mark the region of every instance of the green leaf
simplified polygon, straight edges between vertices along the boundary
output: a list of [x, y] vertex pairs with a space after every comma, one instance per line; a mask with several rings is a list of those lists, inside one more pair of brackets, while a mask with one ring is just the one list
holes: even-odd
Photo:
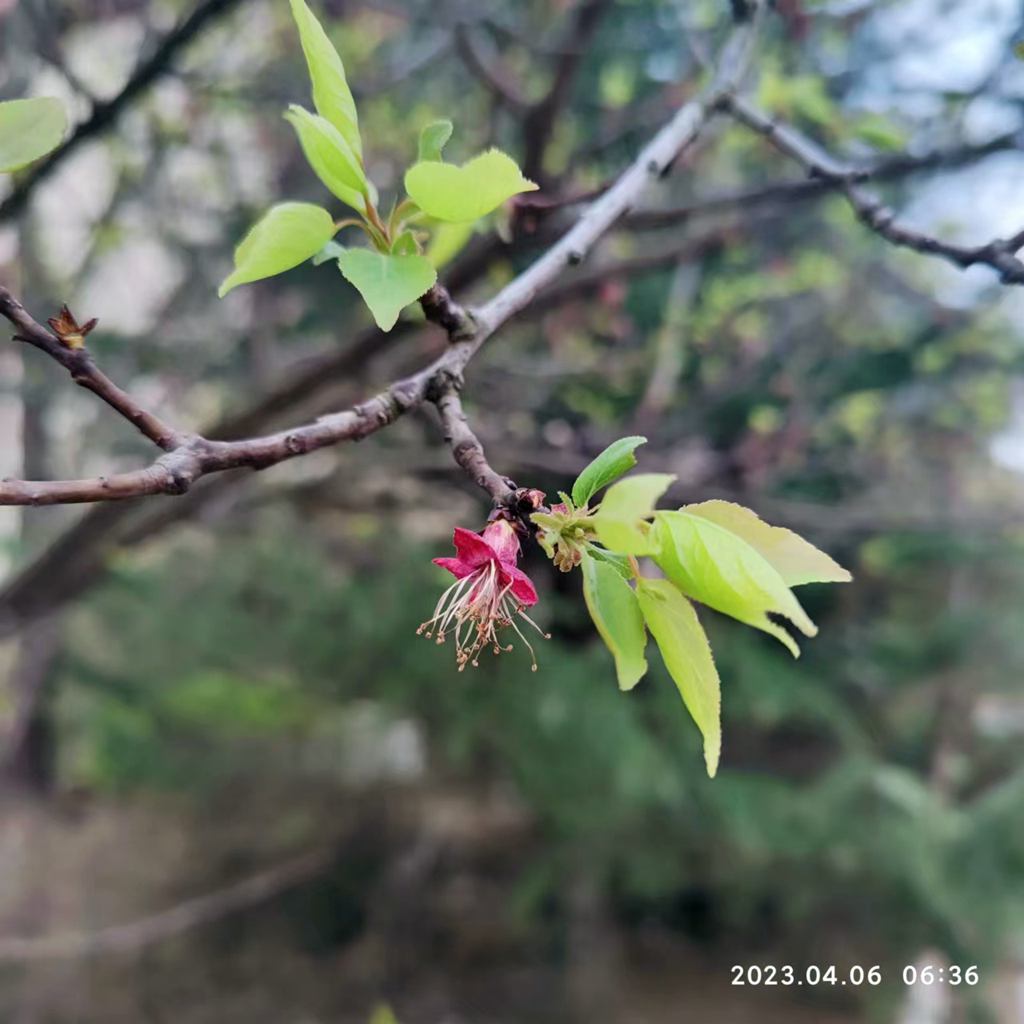
[[611, 565], [587, 555], [582, 560], [584, 597], [588, 610], [600, 636], [614, 657], [619, 687], [624, 691], [631, 690], [647, 671], [647, 665], [644, 655], [646, 636], [642, 616], [635, 591]]
[[336, 127], [324, 118], [293, 104], [283, 116], [295, 129], [305, 156], [311, 167], [326, 187], [337, 197], [362, 214], [367, 210], [364, 192], [370, 192], [369, 184], [361, 165], [351, 148]]
[[67, 127], [67, 118], [62, 104], [56, 99], [45, 97], [14, 100], [0, 103], [0, 173], [7, 173], [15, 171], [34, 162], [54, 149], [61, 143]]
[[375, 1008], [370, 1018], [369, 1024], [398, 1024], [398, 1020], [388, 1004], [381, 1004]]
[[421, 130], [418, 148], [418, 162], [439, 162], [443, 160], [442, 153], [443, 149], [452, 136], [453, 130], [453, 123], [448, 120], [438, 120], [427, 125]]
[[640, 435], [622, 438], [612, 443], [602, 452], [579, 474], [572, 488], [572, 502], [578, 507], [585, 507], [593, 495], [636, 465], [635, 449], [648, 440]]
[[817, 629], [776, 569], [747, 541], [709, 519], [684, 511], [658, 512], [654, 521], [661, 548], [654, 558], [671, 581], [685, 594], [715, 609], [775, 636], [798, 658], [799, 648], [789, 633], [769, 618], [769, 613], [784, 616], [807, 636], [815, 636]]
[[851, 574], [826, 554], [791, 530], [767, 524], [751, 510], [740, 505], [720, 500], [711, 501], [685, 506], [680, 511], [701, 517], [715, 523], [743, 539], [760, 553], [777, 571], [788, 587], [809, 583], [848, 582], [852, 579]]
[[490, 149], [460, 166], [432, 161], [423, 161], [415, 164], [405, 174], [405, 186], [408, 194], [427, 215], [448, 222], [465, 222], [474, 221], [491, 212], [515, 194], [537, 189], [537, 185], [524, 177], [511, 157], [497, 149]]
[[394, 240], [391, 247], [392, 254], [397, 255], [413, 255], [418, 253], [418, 247], [413, 231], [407, 230], [397, 236]]
[[430, 241], [424, 254], [438, 270], [461, 252], [474, 233], [474, 227], [472, 222], [460, 223], [448, 223], [437, 221], [432, 228]]
[[219, 294], [221, 298], [237, 286], [273, 276], [289, 270], [316, 255], [334, 235], [334, 220], [328, 211], [314, 204], [287, 202], [272, 207], [251, 229], [235, 251], [235, 271], [220, 285]]
[[314, 266], [319, 266], [327, 262], [338, 259], [345, 250], [344, 246], [332, 239], [326, 243], [318, 253], [313, 257], [312, 261]]
[[[591, 557], [609, 565], [625, 580], [631, 580], [634, 574], [628, 556], [619, 555], [593, 544], [589, 544], [586, 551]], [[530, 518], [536, 519], [536, 515]]]
[[344, 277], [359, 291], [381, 329], [388, 332], [394, 325], [402, 309], [424, 294], [436, 282], [436, 271], [425, 257], [418, 255], [389, 255], [362, 248], [353, 248], [345, 251], [339, 259], [339, 266]]
[[717, 771], [721, 749], [720, 682], [706, 635], [690, 602], [666, 580], [642, 579], [638, 581], [637, 596], [644, 619], [658, 646], [667, 669], [672, 677], [689, 712], [700, 730], [704, 740], [704, 756], [709, 776], [714, 777]]
[[673, 474], [637, 474], [611, 486], [607, 492], [594, 519], [597, 536], [601, 543], [611, 551], [627, 555], [644, 555], [653, 553], [656, 547], [656, 540], [644, 519], [652, 514], [657, 501], [675, 479]]
[[299, 31], [301, 44], [306, 60], [312, 85], [312, 94], [316, 111], [339, 131], [351, 149], [361, 161], [362, 149], [356, 106], [347, 81], [342, 60], [321, 25], [304, 0], [291, 0], [291, 10]]

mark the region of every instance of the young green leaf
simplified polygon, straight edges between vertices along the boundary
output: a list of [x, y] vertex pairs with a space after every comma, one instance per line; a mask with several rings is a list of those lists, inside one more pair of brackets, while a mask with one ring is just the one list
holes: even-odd
[[322, 248], [312, 259], [313, 265], [318, 266], [339, 258], [345, 250], [344, 246], [332, 239], [325, 244]]
[[[587, 547], [587, 554], [591, 557], [610, 566], [625, 580], [631, 580], [634, 576], [630, 561], [628, 556], [620, 555], [590, 543]], [[536, 515], [530, 518], [536, 519]]]
[[337, 197], [361, 213], [366, 213], [366, 204], [363, 192], [371, 190], [361, 165], [351, 148], [336, 127], [324, 118], [293, 104], [283, 116], [294, 127], [307, 160], [313, 170], [327, 188]]
[[381, 329], [387, 332], [394, 326], [402, 309], [424, 294], [436, 282], [436, 271], [425, 257], [418, 255], [389, 255], [362, 248], [346, 249], [338, 261], [342, 274], [360, 293]]
[[443, 160], [442, 153], [444, 147], [451, 138], [453, 131], [453, 123], [448, 120], [438, 120], [427, 125], [421, 130], [418, 148], [418, 162], [439, 162]]
[[585, 507], [593, 495], [636, 465], [635, 449], [648, 440], [640, 435], [622, 438], [612, 443], [605, 449], [579, 474], [572, 488], [572, 501], [579, 508]]
[[849, 582], [852, 578], [851, 574], [826, 554], [791, 530], [767, 524], [751, 510], [740, 505], [720, 500], [712, 500], [684, 507], [680, 511], [707, 519], [742, 538], [759, 552], [776, 570], [788, 587], [815, 582]]
[[685, 705], [700, 730], [704, 740], [704, 756], [709, 776], [714, 777], [717, 771], [721, 751], [720, 682], [706, 635], [690, 602], [666, 580], [640, 579], [637, 588], [637, 596], [644, 619], [661, 652], [663, 660], [680, 693]]
[[476, 220], [495, 209], [515, 194], [537, 189], [537, 185], [524, 177], [511, 157], [497, 149], [490, 149], [460, 166], [433, 161], [419, 161], [406, 172], [405, 185], [407, 193], [427, 215], [447, 222], [467, 222]]
[[637, 474], [612, 485], [607, 492], [593, 520], [599, 541], [611, 551], [626, 555], [645, 555], [656, 551], [656, 538], [644, 520], [651, 515], [657, 501], [675, 479], [673, 474]]
[[347, 81], [343, 64], [340, 57], [323, 28], [304, 0], [291, 0], [291, 10], [299, 31], [301, 44], [306, 60], [312, 85], [312, 93], [316, 111], [337, 129], [361, 162], [362, 146], [355, 103]]
[[13, 100], [0, 103], [0, 173], [10, 173], [34, 162], [54, 149], [61, 143], [67, 127], [67, 118], [62, 104], [56, 99], [45, 97]]
[[611, 565], [587, 555], [582, 560], [584, 597], [588, 610], [600, 636], [614, 657], [619, 687], [624, 691], [632, 689], [647, 671], [647, 665], [644, 655], [646, 635], [642, 616], [635, 591]]
[[425, 255], [438, 270], [461, 252], [474, 233], [474, 227], [472, 222], [460, 223], [448, 223], [437, 221], [432, 223], [431, 237]]
[[412, 231], [406, 230], [397, 236], [392, 243], [391, 250], [392, 254], [397, 255], [413, 255], [418, 253], [418, 246], [414, 235]]
[[798, 658], [799, 648], [787, 630], [770, 619], [768, 612], [784, 616], [807, 636], [815, 636], [817, 629], [776, 569], [747, 541], [708, 519], [682, 511], [658, 512], [654, 526], [661, 546], [654, 558], [672, 582], [685, 594], [719, 611], [775, 636]]
[[221, 298], [237, 286], [283, 273], [316, 255], [334, 235], [334, 220], [328, 211], [314, 204], [287, 202], [272, 207], [251, 229], [235, 251], [235, 271], [220, 285], [219, 294]]

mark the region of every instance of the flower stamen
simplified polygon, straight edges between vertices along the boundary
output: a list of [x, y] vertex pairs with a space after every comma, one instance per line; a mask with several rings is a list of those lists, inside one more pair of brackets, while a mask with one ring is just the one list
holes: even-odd
[[537, 668], [535, 652], [515, 620], [522, 617], [542, 637], [549, 638], [525, 612], [525, 607], [536, 602], [536, 593], [528, 579], [516, 566], [520, 547], [513, 528], [508, 522], [498, 521], [490, 525], [481, 536], [462, 529], [456, 529], [455, 542], [460, 558], [436, 560], [458, 577], [441, 595], [430, 618], [419, 626], [416, 634], [436, 638], [436, 644], [444, 643], [450, 633], [454, 638], [457, 668], [462, 672], [467, 665], [478, 666], [481, 653], [489, 647], [494, 655], [512, 650], [512, 644], [504, 645], [499, 637], [500, 630], [511, 627], [530, 651], [533, 670]]

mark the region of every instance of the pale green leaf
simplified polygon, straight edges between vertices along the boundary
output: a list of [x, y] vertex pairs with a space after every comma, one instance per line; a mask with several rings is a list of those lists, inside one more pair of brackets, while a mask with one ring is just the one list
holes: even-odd
[[375, 1008], [370, 1018], [369, 1024], [398, 1024], [397, 1018], [391, 1008], [386, 1004], [381, 1004]]
[[588, 609], [600, 636], [614, 657], [619, 687], [624, 691], [631, 689], [645, 674], [647, 665], [644, 655], [646, 636], [642, 616], [635, 591], [611, 565], [587, 555], [582, 560], [584, 598]]
[[[634, 577], [633, 570], [628, 556], [620, 555], [590, 543], [587, 547], [587, 553], [592, 557], [611, 566], [623, 579], [630, 580]], [[534, 516], [530, 518], [538, 518]]]
[[614, 481], [624, 473], [636, 465], [635, 449], [648, 440], [640, 435], [622, 438], [612, 443], [605, 449], [579, 474], [572, 488], [572, 502], [577, 507], [584, 507], [595, 493]]
[[337, 197], [362, 214], [366, 211], [365, 191], [371, 191], [361, 165], [347, 142], [334, 125], [319, 115], [315, 115], [296, 105], [292, 105], [283, 116], [295, 129], [308, 163], [326, 187]]
[[54, 149], [61, 143], [67, 127], [67, 118], [62, 104], [56, 99], [45, 97], [12, 100], [0, 103], [0, 173], [9, 173], [31, 164]]
[[344, 246], [332, 239], [326, 243], [323, 247], [312, 259], [314, 266], [319, 266], [327, 262], [338, 259], [345, 250]]
[[814, 582], [849, 582], [852, 578], [851, 574], [826, 554], [791, 530], [767, 524], [751, 510], [743, 506], [721, 500], [712, 500], [684, 507], [680, 511], [707, 519], [742, 538], [759, 552], [775, 569], [789, 587]]
[[666, 580], [642, 579], [638, 581], [637, 596], [644, 619], [661, 652], [663, 660], [704, 740], [704, 756], [709, 776], [714, 777], [717, 771], [721, 749], [720, 682], [706, 635], [690, 602]]
[[784, 616], [807, 636], [815, 636], [817, 629], [776, 569], [747, 541], [708, 519], [682, 511], [657, 513], [654, 527], [661, 545], [655, 559], [671, 581], [687, 595], [715, 609], [775, 636], [798, 658], [799, 648], [787, 630], [770, 619], [769, 613]]
[[427, 161], [439, 162], [443, 159], [442, 155], [443, 149], [452, 136], [453, 130], [453, 123], [448, 120], [438, 120], [427, 125], [421, 130], [418, 148], [418, 160], [422, 162]]
[[220, 285], [219, 294], [221, 298], [236, 286], [280, 274], [315, 256], [334, 235], [334, 222], [330, 213], [321, 207], [308, 203], [287, 202], [272, 207], [251, 229], [235, 251], [235, 271]]
[[424, 254], [438, 270], [461, 252], [474, 233], [474, 227], [472, 222], [459, 223], [447, 223], [436, 220], [432, 228], [430, 241]]
[[353, 248], [345, 251], [338, 260], [342, 274], [360, 293], [381, 329], [387, 332], [394, 326], [402, 309], [423, 295], [436, 282], [436, 271], [425, 257], [418, 255], [389, 255], [362, 248]]
[[490, 149], [460, 166], [432, 161], [417, 162], [405, 174], [405, 186], [408, 194], [427, 215], [447, 222], [467, 222], [474, 221], [491, 212], [515, 194], [535, 190], [538, 186], [524, 177], [512, 157], [496, 149]]
[[391, 252], [395, 255], [413, 255], [418, 253], [418, 247], [413, 231], [407, 230], [397, 236], [394, 240], [391, 247]]
[[644, 555], [653, 553], [656, 547], [656, 540], [645, 519], [651, 515], [657, 501], [675, 479], [673, 474], [638, 474], [620, 481], [609, 488], [594, 519], [597, 536], [601, 543], [610, 550], [624, 555]]
[[321, 25], [304, 0], [291, 0], [291, 10], [299, 31], [301, 44], [306, 60], [312, 85], [312, 93], [316, 111], [339, 131], [351, 149], [361, 161], [362, 149], [356, 106], [348, 84], [342, 60]]

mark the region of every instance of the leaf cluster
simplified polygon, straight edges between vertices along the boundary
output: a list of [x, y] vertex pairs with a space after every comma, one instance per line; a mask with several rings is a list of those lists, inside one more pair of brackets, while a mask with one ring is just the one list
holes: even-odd
[[[453, 132], [452, 122], [442, 119], [426, 125], [420, 133], [417, 161], [404, 173], [405, 198], [395, 198], [385, 214], [378, 191], [367, 174], [358, 114], [341, 58], [326, 32], [304, 0], [291, 0], [291, 8], [308, 68], [315, 113], [293, 103], [283, 115], [295, 131], [308, 164], [324, 186], [356, 215], [336, 219], [327, 209], [312, 203], [284, 202], [269, 209], [236, 248], [234, 270], [219, 287], [221, 298], [237, 286], [272, 277], [312, 259], [315, 264], [335, 261], [343, 277], [359, 292], [379, 327], [387, 332], [394, 326], [402, 310], [426, 293], [436, 283], [437, 267], [468, 240], [474, 222], [494, 211], [512, 196], [538, 187], [523, 176], [512, 157], [493, 147], [459, 166], [444, 162], [443, 151]], [[336, 234], [350, 227], [363, 232], [365, 246], [345, 246], [335, 241]]]
[[[691, 602], [696, 601], [778, 638], [796, 658], [800, 649], [781, 621], [785, 619], [808, 638], [818, 631], [790, 588], [812, 582], [846, 582], [851, 574], [793, 531], [765, 524], [751, 509], [717, 499], [665, 511], [655, 507], [676, 478], [670, 474], [640, 473], [621, 478], [636, 465], [635, 451], [646, 439], [635, 435], [614, 442], [581, 472], [572, 489], [551, 512], [534, 515], [542, 544], [563, 570], [582, 565], [584, 598], [598, 632], [614, 657], [620, 689], [631, 690], [647, 672], [646, 649], [648, 632], [655, 640], [667, 668], [704, 739], [705, 760], [709, 776], [716, 774], [721, 752], [721, 702], [719, 677], [707, 638]], [[639, 558], [649, 558], [662, 576], [654, 579], [642, 571]], [[594, 496], [606, 487], [602, 500], [591, 507]]]

